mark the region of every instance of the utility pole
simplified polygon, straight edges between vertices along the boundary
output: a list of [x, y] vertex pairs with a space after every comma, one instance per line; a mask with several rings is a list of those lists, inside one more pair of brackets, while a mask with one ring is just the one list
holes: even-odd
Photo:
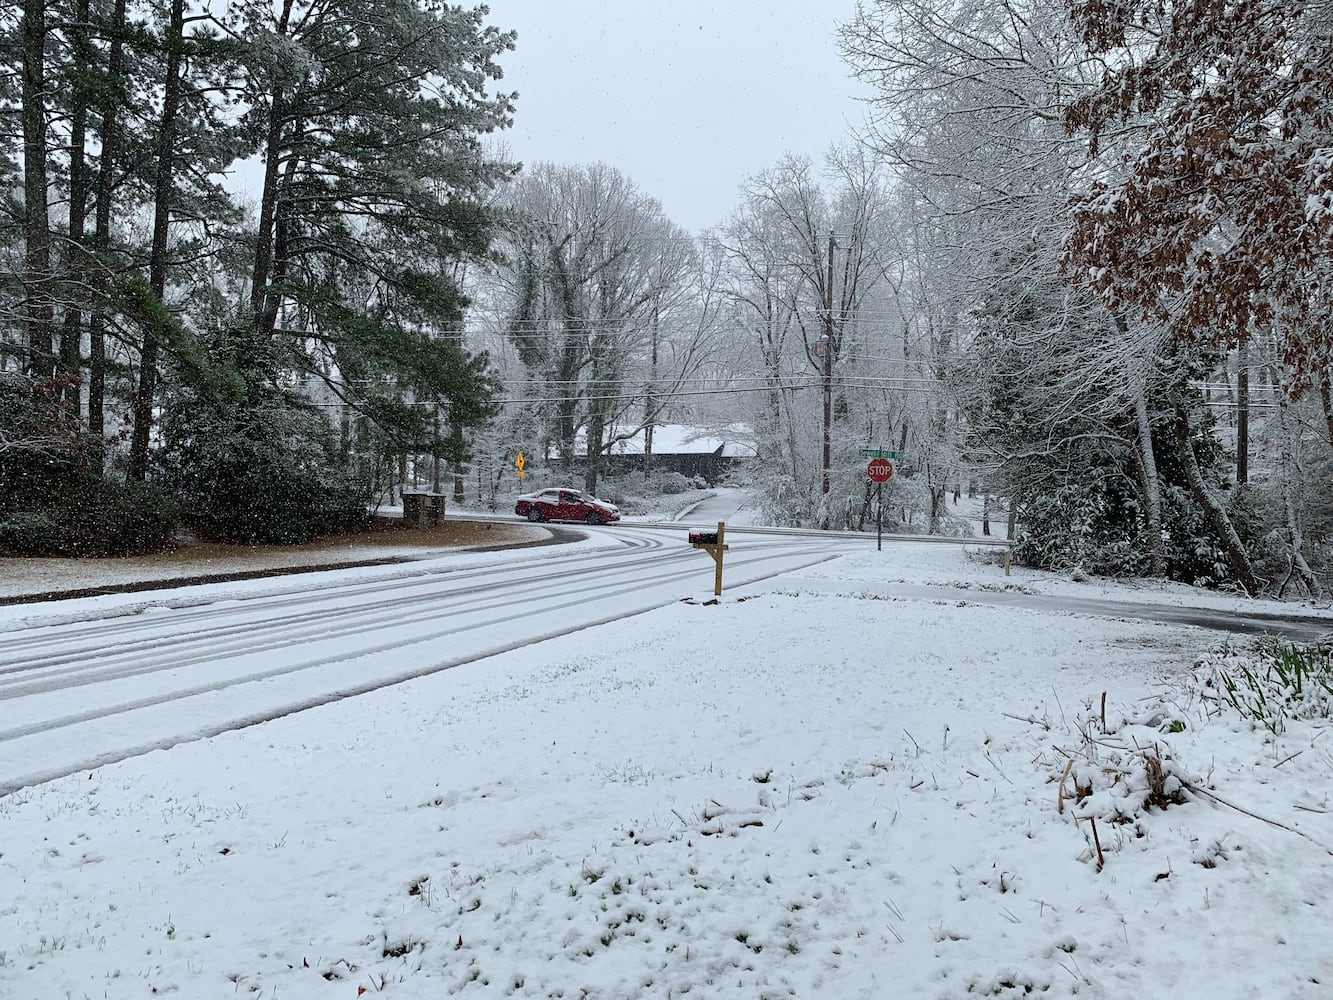
[[657, 415], [657, 407], [654, 392], [657, 385], [659, 366], [659, 309], [658, 296], [655, 292], [651, 320], [651, 363], [648, 387], [645, 393], [644, 422], [644, 445], [643, 472], [646, 479], [649, 475], [653, 462], [653, 441]]
[[831, 396], [832, 378], [833, 332], [833, 295], [835, 235], [830, 231], [828, 239], [827, 279], [826, 283], [824, 309], [823, 364], [822, 383], [823, 395], [822, 406], [823, 412], [821, 494], [827, 495], [830, 490], [832, 400]]

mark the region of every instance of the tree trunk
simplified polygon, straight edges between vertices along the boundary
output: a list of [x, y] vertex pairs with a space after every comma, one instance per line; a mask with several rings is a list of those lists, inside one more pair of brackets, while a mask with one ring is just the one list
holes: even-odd
[[1148, 549], [1150, 577], [1164, 577], [1166, 573], [1165, 549], [1162, 528], [1162, 506], [1160, 481], [1151, 438], [1151, 427], [1147, 404], [1146, 379], [1140, 378], [1136, 384], [1135, 406], [1139, 455], [1145, 502], [1145, 533]]
[[1223, 544], [1232, 571], [1241, 587], [1251, 596], [1257, 595], [1259, 588], [1247, 552], [1226, 511], [1204, 480], [1193, 449], [1189, 417], [1183, 406], [1177, 403], [1176, 435], [1181, 458], [1190, 486], [1196, 500], [1204, 510]]
[[[155, 180], [154, 218], [149, 264], [149, 285], [160, 310], [159, 317], [165, 317], [165, 293], [171, 196], [173, 185], [177, 124], [182, 86], [180, 71], [183, 45], [184, 0], [172, 0], [166, 44], [167, 55]], [[130, 479], [143, 481], [147, 474], [149, 437], [152, 424], [160, 335], [155, 319], [145, 324], [140, 359], [139, 378], [133, 406], [134, 418], [127, 473]]]
[[1305, 558], [1303, 550], [1304, 541], [1297, 510], [1296, 490], [1304, 478], [1299, 457], [1300, 441], [1299, 426], [1293, 427], [1285, 399], [1280, 403], [1279, 418], [1281, 483], [1290, 557], [1293, 569], [1313, 599], [1322, 601], [1324, 594], [1322, 586]]
[[46, 19], [46, 0], [24, 0], [21, 27], [22, 69], [21, 90], [24, 167], [23, 194], [24, 200], [25, 272], [27, 371], [37, 377], [48, 378], [55, 374], [55, 360], [50, 293], [51, 269], [51, 242], [48, 217], [47, 188], [47, 124], [45, 63]]
[[[70, 133], [68, 252], [65, 271], [71, 283], [87, 278], [85, 237], [89, 195], [86, 159], [86, 142], [88, 106], [86, 89], [80, 85], [73, 87]], [[83, 320], [82, 297], [76, 294], [66, 309], [60, 337], [59, 365], [70, 381], [63, 389], [66, 409], [76, 418], [80, 411], [80, 363]], [[88, 15], [88, 0], [76, 0], [73, 13], [74, 23], [71, 29], [71, 43], [77, 65], [87, 66], [92, 64], [87, 35]]]
[[657, 406], [654, 394], [659, 376], [659, 315], [658, 304], [654, 302], [651, 321], [651, 350], [648, 388], [645, 394], [644, 413], [645, 411], [643, 472], [646, 479], [649, 474], [653, 461], [653, 439], [657, 416]]
[[572, 468], [574, 457], [574, 441], [576, 429], [579, 391], [577, 384], [583, 358], [582, 325], [579, 319], [580, 311], [575, 283], [569, 274], [559, 246], [550, 248], [550, 262], [552, 266], [552, 279], [561, 309], [561, 343], [558, 350], [556, 378], [560, 385], [556, 407], [556, 425], [560, 462], [567, 473]]
[[1249, 417], [1249, 348], [1248, 341], [1243, 341], [1238, 348], [1236, 433], [1236, 478], [1238, 486], [1244, 486], [1248, 483]]
[[928, 483], [927, 487], [929, 502], [928, 534], [938, 536], [941, 532], [941, 519], [947, 493], [947, 484], [936, 485]]
[[451, 427], [450, 450], [453, 468], [453, 495], [455, 503], [462, 504], [465, 498], [465, 475], [464, 462], [466, 456], [464, 434], [464, 429], [461, 423], [454, 421]]
[[256, 252], [251, 280], [251, 307], [255, 332], [262, 336], [270, 332], [265, 326], [269, 311], [270, 283], [273, 258], [273, 236], [279, 187], [279, 159], [282, 129], [282, 94], [276, 87], [271, 99], [268, 126], [265, 143], [265, 167], [258, 224]]
[[[127, 0], [115, 0], [110, 28], [111, 42], [108, 57], [108, 78], [101, 105], [100, 158], [96, 190], [96, 210], [92, 245], [98, 273], [92, 277], [99, 286], [110, 267], [106, 257], [110, 244], [111, 209], [119, 151], [118, 117], [123, 86], [125, 25], [127, 13]], [[95, 301], [89, 324], [88, 429], [93, 446], [92, 465], [97, 471], [101, 471], [105, 429], [104, 397], [106, 361], [105, 338], [105, 309]]]
[[605, 436], [605, 427], [600, 412], [589, 416], [586, 428], [586, 460], [584, 480], [584, 490], [595, 497], [597, 488]]
[[[264, 146], [264, 174], [258, 223], [257, 244], [251, 283], [251, 305], [253, 328], [261, 337], [271, 333], [276, 310], [272, 303], [270, 286], [274, 261], [274, 234], [277, 221], [279, 193], [279, 173], [284, 119], [287, 111], [282, 79], [275, 79], [272, 86]], [[284, 0], [276, 31], [283, 36], [289, 29], [293, 0]]]
[[1319, 388], [1322, 407], [1325, 419], [1327, 434], [1327, 441], [1330, 447], [1333, 448], [1333, 395], [1330, 391], [1330, 373], [1326, 368], [1320, 380]]
[[[827, 495], [830, 489], [832, 401], [833, 321], [832, 312], [833, 304], [834, 260], [835, 237], [830, 233], [828, 241], [827, 282], [825, 304], [822, 368], [822, 435], [821, 462], [821, 494]], [[820, 528], [828, 529], [826, 504]]]
[[795, 415], [792, 407], [788, 404], [783, 407], [785, 416], [784, 421], [786, 432], [786, 442], [793, 484], [800, 481], [800, 453]]

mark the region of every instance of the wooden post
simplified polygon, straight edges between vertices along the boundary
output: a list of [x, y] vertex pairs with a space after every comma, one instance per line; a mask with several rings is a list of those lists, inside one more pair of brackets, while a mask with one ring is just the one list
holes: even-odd
[[724, 543], [724, 533], [725, 527], [724, 522], [718, 522], [717, 529], [717, 544], [708, 548], [715, 561], [715, 583], [714, 594], [719, 597], [722, 593], [723, 577], [723, 554], [727, 547]]
[[714, 596], [720, 596], [722, 592], [723, 560], [723, 553], [729, 548], [725, 543], [725, 522], [718, 522], [714, 541], [706, 541], [710, 533], [702, 532], [692, 532], [689, 537], [693, 547], [705, 549], [715, 562], [715, 577]]

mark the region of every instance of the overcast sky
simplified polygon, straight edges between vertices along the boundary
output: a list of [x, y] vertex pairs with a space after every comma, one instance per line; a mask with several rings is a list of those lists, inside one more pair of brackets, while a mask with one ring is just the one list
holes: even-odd
[[491, 25], [518, 31], [517, 49], [500, 59], [505, 72], [502, 88], [519, 92], [514, 128], [502, 136], [519, 162], [606, 163], [621, 169], [641, 191], [660, 199], [670, 219], [694, 232], [723, 221], [738, 203], [738, 189], [747, 176], [776, 163], [786, 152], [803, 153], [818, 161], [831, 142], [841, 141], [862, 116], [864, 88], [851, 79], [838, 54], [834, 35], [837, 23], [851, 17], [853, 0], [649, 0], [489, 0]]

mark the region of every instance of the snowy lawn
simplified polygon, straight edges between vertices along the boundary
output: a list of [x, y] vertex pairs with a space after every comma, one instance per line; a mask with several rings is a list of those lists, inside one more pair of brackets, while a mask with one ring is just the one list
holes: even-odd
[[[1333, 739], [1326, 720], [1290, 721], [1278, 736], [1207, 700], [1192, 664], [1222, 636], [1186, 628], [963, 604], [881, 599], [868, 584], [897, 575], [872, 553], [822, 565], [818, 580], [789, 579], [712, 604], [686, 603], [251, 729], [125, 762], [0, 798], [0, 996], [20, 1000], [149, 996], [311, 998], [367, 996], [666, 997], [1321, 997], [1333, 995]], [[914, 576], [999, 586], [996, 569], [945, 547], [926, 550]]]

